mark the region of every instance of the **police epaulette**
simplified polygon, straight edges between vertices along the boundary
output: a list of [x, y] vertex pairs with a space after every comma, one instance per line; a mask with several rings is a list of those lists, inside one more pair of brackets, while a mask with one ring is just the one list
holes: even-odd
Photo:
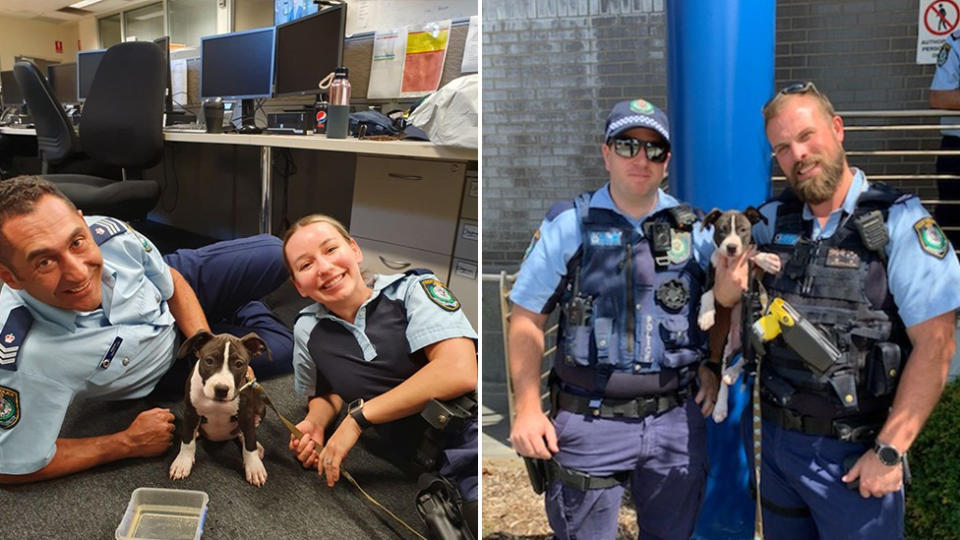
[[104, 218], [90, 226], [95, 242], [100, 246], [109, 239], [126, 231], [127, 227], [124, 223], [116, 219], [108, 217]]
[[34, 320], [26, 306], [20, 306], [10, 311], [0, 334], [0, 368], [12, 371], [17, 371], [17, 360], [20, 347]]
[[418, 268], [414, 269], [408, 270], [404, 272], [404, 275], [424, 275], [433, 273], [431, 270], [423, 268]]
[[573, 201], [563, 201], [553, 204], [548, 211], [545, 217], [546, 221], [551, 221], [564, 212], [571, 209], [575, 206]]

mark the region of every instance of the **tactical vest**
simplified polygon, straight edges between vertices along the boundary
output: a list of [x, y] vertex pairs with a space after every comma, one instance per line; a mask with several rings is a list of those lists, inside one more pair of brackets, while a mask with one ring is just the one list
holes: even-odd
[[811, 224], [804, 224], [802, 217], [803, 203], [788, 189], [781, 195], [772, 242], [759, 249], [777, 254], [781, 260], [781, 273], [765, 276], [763, 280], [770, 299], [781, 297], [827, 336], [842, 354], [839, 359], [823, 373], [807, 365], [780, 337], [767, 344], [762, 373], [764, 397], [780, 405], [814, 417], [830, 419], [875, 413], [883, 414], [890, 406], [910, 345], [887, 283], [885, 247], [889, 240], [885, 224], [890, 206], [909, 197], [883, 184], [872, 184], [859, 198], [854, 212], [840, 223], [834, 236], [811, 241]]
[[566, 288], [562, 297], [556, 371], [561, 380], [569, 380], [564, 373], [574, 366], [594, 368], [596, 389], [603, 389], [613, 372], [640, 374], [656, 373], [666, 368], [682, 368], [699, 362], [706, 354], [707, 340], [696, 321], [706, 275], [695, 259], [693, 252], [692, 229], [699, 217], [688, 204], [662, 210], [648, 217], [643, 224], [643, 236], [626, 218], [612, 210], [588, 207], [592, 192], [579, 195], [574, 204], [582, 234], [581, 248], [568, 267]]

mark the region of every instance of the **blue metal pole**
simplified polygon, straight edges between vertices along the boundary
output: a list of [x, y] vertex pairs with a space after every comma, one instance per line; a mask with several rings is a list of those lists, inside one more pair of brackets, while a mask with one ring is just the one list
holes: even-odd
[[775, 0], [668, 0], [667, 7], [668, 108], [671, 128], [672, 149], [670, 188], [680, 199], [707, 210], [716, 207], [727, 209], [761, 204], [769, 195], [770, 149], [765, 137], [761, 107], [774, 94]]
[[[670, 188], [681, 199], [705, 210], [715, 207], [726, 209], [758, 205], [768, 198], [770, 191], [770, 148], [765, 136], [761, 107], [774, 93], [775, 0], [667, 0], [668, 113], [670, 118], [672, 146]], [[748, 486], [749, 476], [739, 422], [743, 415], [749, 416], [749, 392], [738, 382], [731, 386], [728, 419], [719, 425], [708, 419], [707, 428], [710, 471], [704, 500], [694, 538], [715, 539], [751, 538], [753, 534], [754, 506]]]

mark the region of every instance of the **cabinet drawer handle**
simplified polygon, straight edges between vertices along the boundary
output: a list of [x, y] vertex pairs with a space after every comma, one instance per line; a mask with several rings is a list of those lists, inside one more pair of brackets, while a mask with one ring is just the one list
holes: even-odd
[[381, 255], [377, 256], [385, 266], [391, 269], [396, 270], [402, 270], [412, 265], [408, 262], [388, 259]]
[[419, 181], [423, 180], [423, 176], [417, 175], [405, 175], [394, 173], [388, 173], [388, 177], [393, 178], [400, 179], [404, 180]]

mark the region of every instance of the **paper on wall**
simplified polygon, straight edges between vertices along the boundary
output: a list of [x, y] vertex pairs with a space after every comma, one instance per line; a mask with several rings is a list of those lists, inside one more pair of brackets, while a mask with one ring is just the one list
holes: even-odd
[[171, 92], [174, 103], [183, 106], [189, 103], [187, 93], [187, 59], [171, 60], [170, 72], [171, 82]]
[[403, 67], [403, 75], [401, 87], [401, 97], [419, 97], [437, 90], [442, 76], [445, 58], [449, 43], [451, 20], [447, 20], [409, 27], [406, 43], [406, 54]]
[[399, 97], [401, 93], [401, 85], [405, 55], [407, 32], [405, 27], [396, 29], [376, 32], [374, 38], [373, 54], [367, 96], [372, 99], [386, 99]]
[[475, 15], [470, 17], [469, 28], [464, 47], [461, 69], [461, 73], [475, 73], [479, 72], [479, 63], [478, 59], [479, 47], [479, 24], [478, 16]]

